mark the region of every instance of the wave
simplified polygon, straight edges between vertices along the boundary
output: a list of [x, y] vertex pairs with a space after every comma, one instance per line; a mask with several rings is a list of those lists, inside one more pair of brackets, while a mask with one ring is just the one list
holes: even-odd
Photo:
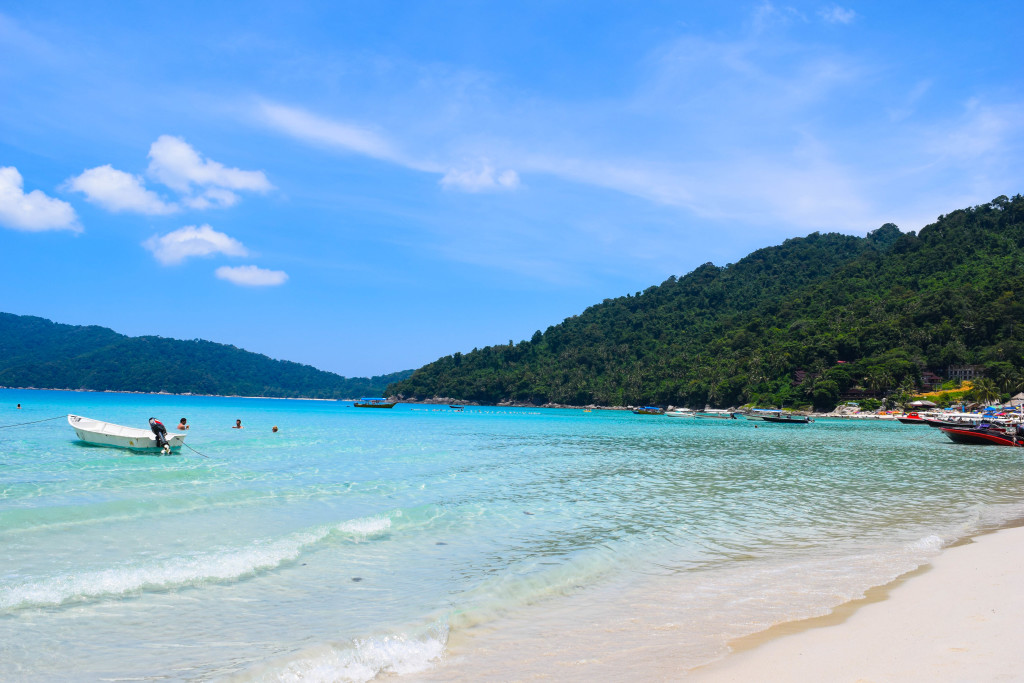
[[59, 606], [68, 603], [122, 596], [149, 591], [158, 591], [241, 579], [274, 569], [297, 560], [304, 551], [329, 539], [358, 541], [380, 537], [392, 528], [392, 515], [401, 516], [400, 512], [355, 519], [291, 534], [282, 538], [262, 540], [241, 548], [224, 548], [208, 552], [170, 557], [145, 564], [133, 564], [82, 573], [59, 575], [0, 588], [0, 611], [34, 606], [39, 607]]
[[324, 682], [364, 683], [383, 675], [409, 675], [427, 670], [443, 656], [447, 645], [449, 630], [446, 624], [439, 622], [417, 634], [393, 634], [354, 640], [340, 644], [326, 644], [311, 648], [282, 660], [261, 665], [242, 674], [235, 680], [315, 683]]

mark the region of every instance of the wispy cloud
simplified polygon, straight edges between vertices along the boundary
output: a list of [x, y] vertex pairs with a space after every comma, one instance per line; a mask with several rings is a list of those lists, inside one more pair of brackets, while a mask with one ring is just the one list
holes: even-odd
[[480, 167], [468, 169], [451, 169], [440, 179], [440, 184], [447, 189], [456, 189], [471, 192], [477, 192], [502, 189], [514, 189], [520, 186], [520, 180], [518, 174], [513, 170], [496, 171], [494, 167], [485, 162]]
[[40, 190], [33, 190], [25, 194], [23, 187], [23, 178], [15, 167], [0, 167], [0, 225], [14, 229], [28, 231], [67, 230], [79, 233], [82, 229], [72, 206], [67, 202], [48, 196]]
[[436, 167], [424, 165], [406, 158], [398, 152], [393, 144], [381, 134], [363, 126], [318, 116], [300, 108], [268, 102], [262, 102], [257, 105], [257, 118], [270, 127], [309, 144], [351, 152], [421, 170], [436, 171]]
[[113, 212], [128, 211], [151, 215], [162, 215], [176, 212], [179, 208], [176, 204], [167, 202], [154, 192], [145, 188], [144, 180], [138, 176], [118, 170], [109, 164], [86, 170], [81, 174], [68, 180], [65, 186], [70, 190], [84, 194], [87, 200]]
[[144, 247], [153, 253], [154, 257], [164, 265], [176, 265], [191, 257], [207, 257], [219, 254], [230, 256], [247, 256], [249, 252], [242, 243], [221, 232], [215, 231], [209, 224], [200, 226], [186, 226], [161, 236], [155, 235], [143, 243]]
[[275, 103], [261, 102], [257, 108], [257, 118], [266, 125], [287, 135], [312, 145], [357, 154], [422, 172], [441, 175], [439, 182], [444, 189], [464, 191], [474, 193], [493, 190], [511, 190], [520, 186], [519, 174], [513, 169], [496, 169], [486, 158], [473, 163], [452, 164], [446, 167], [444, 163], [419, 159], [400, 152], [397, 145], [382, 133], [365, 126], [316, 115], [302, 109]]
[[216, 269], [215, 273], [218, 278], [228, 281], [240, 286], [257, 287], [276, 286], [284, 284], [288, 279], [288, 274], [282, 271], [263, 269], [253, 265], [232, 267], [224, 265]]
[[836, 24], [849, 24], [853, 22], [857, 16], [854, 10], [841, 7], [838, 5], [834, 5], [819, 10], [818, 14], [825, 22]]

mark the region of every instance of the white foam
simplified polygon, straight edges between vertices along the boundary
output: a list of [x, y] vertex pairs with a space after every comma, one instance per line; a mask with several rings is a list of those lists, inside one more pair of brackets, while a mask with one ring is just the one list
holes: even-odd
[[444, 653], [448, 637], [448, 628], [442, 625], [430, 629], [427, 633], [417, 636], [399, 634], [356, 640], [344, 645], [324, 645], [308, 650], [287, 661], [267, 665], [242, 677], [257, 681], [347, 682], [363, 683], [382, 675], [406, 675], [424, 671], [432, 666]]
[[260, 540], [244, 548], [224, 548], [208, 552], [171, 557], [144, 564], [132, 564], [81, 573], [61, 575], [0, 587], [0, 610], [34, 606], [53, 606], [83, 600], [122, 596], [139, 592], [163, 590], [212, 582], [236, 580], [274, 569], [299, 557], [303, 551], [332, 535], [340, 534], [361, 541], [387, 531], [391, 526], [391, 518], [383, 515], [346, 521], [336, 525], [327, 525], [289, 535], [280, 539]]

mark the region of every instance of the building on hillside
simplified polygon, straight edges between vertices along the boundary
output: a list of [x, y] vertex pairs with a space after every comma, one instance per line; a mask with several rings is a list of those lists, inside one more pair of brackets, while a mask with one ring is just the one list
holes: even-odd
[[977, 365], [952, 365], [948, 367], [947, 376], [950, 379], [956, 379], [962, 381], [969, 381], [979, 377], [983, 376], [984, 372], [982, 367]]
[[921, 386], [927, 391], [933, 391], [941, 387], [944, 380], [938, 375], [929, 371], [924, 371], [921, 376]]

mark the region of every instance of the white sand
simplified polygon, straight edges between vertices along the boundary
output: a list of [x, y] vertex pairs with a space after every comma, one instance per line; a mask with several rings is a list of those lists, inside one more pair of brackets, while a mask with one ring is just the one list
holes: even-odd
[[979, 537], [974, 542], [948, 549], [934, 560], [931, 569], [893, 587], [887, 599], [866, 604], [837, 624], [799, 630], [795, 633], [765, 640], [758, 646], [731, 655], [710, 666], [694, 670], [685, 680], [698, 682], [809, 681], [849, 682], [916, 681], [1024, 681], [1024, 528], [1012, 528]]

